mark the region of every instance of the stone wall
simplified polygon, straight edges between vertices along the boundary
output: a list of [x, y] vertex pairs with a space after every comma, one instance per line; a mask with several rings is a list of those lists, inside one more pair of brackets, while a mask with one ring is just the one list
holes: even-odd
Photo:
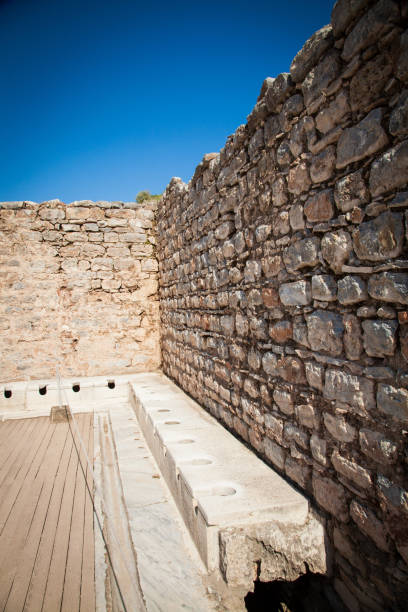
[[0, 325], [1, 333], [0, 368], [2, 381], [45, 378], [53, 377], [58, 363], [62, 375], [88, 376], [103, 374], [119, 374], [156, 369], [159, 365], [159, 324], [157, 288], [157, 262], [154, 257], [154, 226], [155, 204], [118, 203], [82, 201], [66, 205], [58, 200], [38, 204], [27, 202], [0, 203]]
[[288, 73], [266, 79], [246, 125], [239, 126], [219, 154], [205, 155], [189, 184], [172, 178], [158, 211], [158, 230], [163, 370], [229, 428], [246, 441], [276, 469], [301, 488], [326, 515], [328, 533], [334, 548], [334, 587], [350, 610], [405, 610], [408, 579], [408, 490], [406, 437], [408, 426], [408, 273], [407, 250], [408, 218], [408, 11], [406, 2], [341, 0], [333, 7], [332, 24], [315, 33], [295, 58]]

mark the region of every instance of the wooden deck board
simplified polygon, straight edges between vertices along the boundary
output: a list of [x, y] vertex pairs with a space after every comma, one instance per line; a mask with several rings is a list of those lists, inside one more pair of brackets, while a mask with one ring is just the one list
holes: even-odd
[[19, 465], [19, 469], [17, 469], [13, 478], [9, 477], [1, 483], [2, 498], [0, 504], [0, 535], [1, 535], [14, 506], [21, 507], [21, 501], [24, 495], [29, 495], [25, 486], [25, 482], [31, 482], [34, 473], [33, 470], [38, 463], [38, 459], [43, 451], [44, 444], [47, 444], [47, 437], [52, 433], [47, 423], [40, 423], [37, 428], [36, 435], [32, 435], [31, 430], [25, 439], [24, 443], [20, 449], [20, 454], [16, 461]]
[[[84, 516], [84, 530], [81, 585], [80, 610], [82, 612], [95, 609], [94, 565], [95, 565], [94, 527], [94, 516], [92, 510], [92, 500], [87, 490], [85, 501]], [[94, 448], [93, 421], [91, 417], [88, 440], [88, 456], [93, 458]], [[92, 490], [93, 481], [91, 472], [87, 464], [86, 476], [88, 489]]]
[[[17, 422], [15, 431], [9, 426], [10, 435], [7, 435], [7, 430], [2, 437], [2, 440], [4, 437], [4, 457], [1, 458], [0, 477], [0, 486], [3, 486], [5, 481], [9, 479], [13, 480], [13, 474], [17, 474], [23, 463], [26, 458], [24, 454], [21, 451], [26, 445], [28, 439], [35, 426], [35, 423], [26, 423], [21, 427], [19, 427], [19, 422]], [[32, 419], [28, 419], [24, 421], [32, 421]], [[2, 424], [2, 428], [6, 426], [6, 424]]]
[[[0, 492], [0, 612], [17, 612], [24, 610], [52, 612], [62, 609], [72, 611], [95, 612], [94, 577], [94, 555], [93, 508], [68, 423], [52, 424], [47, 417], [0, 422], [0, 472], [3, 476]], [[85, 443], [91, 453], [93, 446], [93, 420], [91, 414], [82, 414], [75, 417]], [[91, 490], [93, 481], [87, 473]], [[86, 460], [80, 457], [86, 470]]]

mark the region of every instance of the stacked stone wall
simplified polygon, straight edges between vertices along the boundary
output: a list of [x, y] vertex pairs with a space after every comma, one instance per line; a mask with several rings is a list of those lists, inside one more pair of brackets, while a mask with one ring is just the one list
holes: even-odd
[[266, 80], [246, 125], [239, 126], [219, 154], [205, 155], [189, 184], [173, 178], [158, 209], [158, 238], [163, 370], [187, 392], [309, 496], [327, 517], [327, 531], [334, 551], [333, 584], [349, 610], [406, 610], [408, 575], [408, 481], [407, 477], [408, 373], [408, 188], [408, 11], [406, 2], [340, 0], [333, 8], [332, 23], [314, 34], [295, 58], [289, 72]]
[[154, 230], [155, 204], [118, 203], [81, 201], [66, 205], [58, 200], [38, 204], [27, 202], [0, 203], [0, 316], [1, 342], [0, 368], [2, 381], [47, 378], [54, 376], [58, 364], [62, 375], [84, 376], [121, 374], [155, 369], [159, 366], [159, 311], [157, 291], [157, 262], [154, 255]]

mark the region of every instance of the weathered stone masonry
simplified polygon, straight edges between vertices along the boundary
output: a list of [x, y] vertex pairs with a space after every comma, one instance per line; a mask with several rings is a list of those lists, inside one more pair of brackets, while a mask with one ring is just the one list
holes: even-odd
[[219, 154], [205, 155], [188, 185], [174, 178], [167, 188], [158, 212], [158, 234], [163, 370], [168, 375], [305, 492], [326, 515], [328, 533], [334, 548], [334, 586], [350, 610], [405, 610], [408, 579], [408, 492], [406, 439], [408, 427], [408, 265], [407, 258], [408, 216], [408, 11], [406, 2], [341, 0], [333, 7], [332, 24], [316, 32], [294, 59], [289, 73], [266, 79], [247, 124], [239, 127]]
[[157, 288], [157, 262], [154, 256], [154, 204], [118, 203], [81, 201], [66, 205], [58, 201], [41, 203], [17, 202], [0, 204], [0, 277], [1, 381], [46, 378], [54, 375], [58, 364], [62, 375], [86, 376], [103, 374], [110, 375], [155, 369], [159, 364], [159, 326]]

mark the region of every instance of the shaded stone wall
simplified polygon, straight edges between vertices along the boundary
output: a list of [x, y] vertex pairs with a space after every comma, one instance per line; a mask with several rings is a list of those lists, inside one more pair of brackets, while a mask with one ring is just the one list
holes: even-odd
[[61, 375], [89, 376], [103, 374], [118, 374], [156, 369], [159, 365], [159, 325], [157, 287], [157, 262], [153, 255], [155, 204], [117, 203], [83, 201], [66, 205], [56, 200], [39, 204], [24, 202], [0, 203], [0, 327], [1, 331], [0, 374], [2, 381], [45, 378], [55, 375], [56, 364], [60, 365]]
[[332, 24], [315, 33], [294, 59], [289, 73], [266, 79], [247, 124], [239, 127], [219, 154], [205, 155], [189, 184], [172, 178], [158, 211], [158, 232], [163, 370], [229, 428], [246, 441], [276, 469], [301, 488], [326, 513], [328, 534], [334, 546], [334, 586], [350, 610], [405, 610], [408, 579], [408, 492], [406, 439], [408, 426], [408, 266], [407, 257], [408, 207], [408, 11], [406, 2], [341, 0], [333, 7]]

